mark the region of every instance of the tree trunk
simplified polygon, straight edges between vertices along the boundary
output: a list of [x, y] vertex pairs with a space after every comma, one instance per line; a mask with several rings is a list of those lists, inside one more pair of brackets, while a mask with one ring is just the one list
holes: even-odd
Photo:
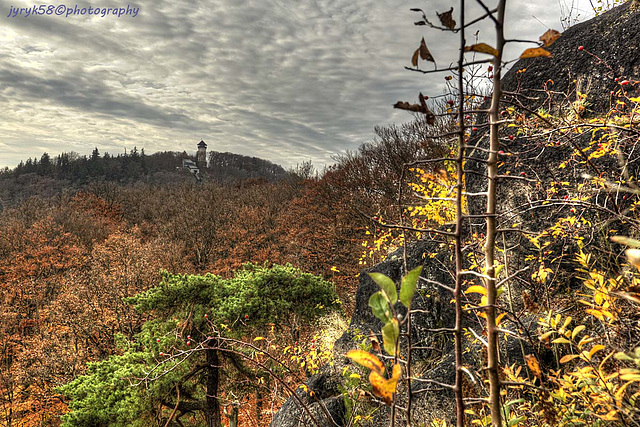
[[214, 349], [207, 349], [206, 352], [207, 372], [206, 377], [206, 395], [204, 412], [207, 427], [222, 427], [220, 412], [220, 406], [218, 401], [219, 369], [220, 364], [218, 351]]

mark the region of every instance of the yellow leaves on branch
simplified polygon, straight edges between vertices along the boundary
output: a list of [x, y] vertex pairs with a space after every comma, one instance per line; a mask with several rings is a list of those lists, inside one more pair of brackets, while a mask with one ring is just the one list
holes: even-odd
[[374, 355], [366, 351], [357, 349], [349, 351], [346, 356], [355, 362], [371, 370], [369, 377], [369, 381], [372, 387], [374, 395], [383, 399], [386, 404], [390, 406], [393, 401], [393, 395], [396, 391], [397, 385], [401, 375], [401, 365], [395, 364], [392, 369], [391, 378], [388, 379], [383, 375], [385, 370], [383, 363]]

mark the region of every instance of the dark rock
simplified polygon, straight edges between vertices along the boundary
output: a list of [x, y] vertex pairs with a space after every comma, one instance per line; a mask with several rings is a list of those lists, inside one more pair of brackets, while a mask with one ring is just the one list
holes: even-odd
[[[550, 58], [540, 58], [520, 59], [503, 78], [503, 88], [508, 91], [518, 92], [538, 100], [521, 99], [523, 103], [535, 111], [540, 107], [549, 108], [549, 105], [566, 105], [566, 94], [571, 102], [576, 101], [576, 90], [586, 95], [587, 108], [595, 113], [606, 113], [612, 106], [612, 97], [609, 93], [623, 88], [632, 96], [637, 96], [640, 92], [640, 85], [629, 85], [622, 87], [620, 81], [640, 75], [640, 7], [633, 7], [630, 1], [589, 21], [577, 24], [566, 30], [559, 39], [547, 49], [554, 55]], [[548, 94], [544, 92], [545, 86], [556, 94]], [[578, 50], [581, 45], [584, 49]]]
[[[305, 382], [307, 389], [299, 388], [295, 391], [303, 405], [307, 406], [312, 415], [321, 426], [332, 426], [327, 414], [331, 417], [336, 425], [341, 426], [345, 424], [345, 417], [346, 409], [344, 400], [339, 391], [340, 377], [330, 366], [326, 366], [318, 373]], [[301, 406], [300, 402], [294, 398], [289, 398], [274, 417], [270, 425], [272, 427], [293, 427], [314, 425], [308, 414]]]

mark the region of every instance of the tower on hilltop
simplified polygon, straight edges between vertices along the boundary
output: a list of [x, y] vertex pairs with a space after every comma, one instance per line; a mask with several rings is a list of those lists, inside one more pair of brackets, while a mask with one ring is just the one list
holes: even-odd
[[197, 165], [200, 169], [208, 167], [207, 166], [207, 159], [206, 154], [207, 144], [202, 140], [198, 143], [197, 147], [198, 147], [196, 158]]

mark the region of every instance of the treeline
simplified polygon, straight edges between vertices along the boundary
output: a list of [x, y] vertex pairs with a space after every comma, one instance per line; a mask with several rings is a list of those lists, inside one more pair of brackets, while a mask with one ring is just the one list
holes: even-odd
[[[116, 182], [120, 184], [135, 184], [141, 182], [152, 184], [167, 184], [194, 181], [193, 176], [182, 168], [183, 159], [196, 160], [185, 152], [158, 152], [148, 156], [143, 149], [139, 150], [135, 147], [128, 152], [112, 155], [106, 152], [102, 155], [96, 147], [89, 156], [80, 155], [74, 152], [62, 153], [54, 157], [44, 152], [40, 158], [30, 158], [22, 162], [12, 169], [6, 168], [0, 172], [0, 204], [11, 205], [35, 194], [46, 198], [58, 194], [65, 189], [81, 189], [90, 183], [99, 181]], [[288, 174], [282, 167], [266, 160], [252, 157], [229, 153], [209, 152], [209, 169], [200, 172], [206, 181], [222, 184], [233, 184], [250, 178], [271, 181], [285, 178]]]

